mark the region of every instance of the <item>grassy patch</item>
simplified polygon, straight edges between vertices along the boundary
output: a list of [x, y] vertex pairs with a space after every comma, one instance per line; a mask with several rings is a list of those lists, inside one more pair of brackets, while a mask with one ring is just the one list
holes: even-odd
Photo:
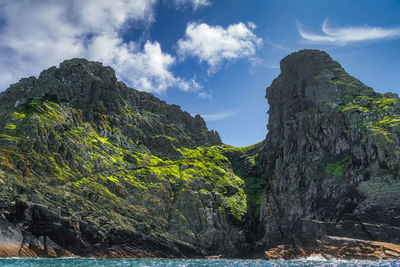
[[336, 161], [331, 163], [327, 163], [324, 169], [325, 173], [340, 177], [342, 177], [343, 176], [346, 169], [350, 164], [350, 156], [345, 156], [345, 157]]
[[400, 114], [399, 110], [400, 102], [398, 98], [387, 97], [384, 95], [373, 92], [374, 93], [367, 93], [362, 96], [360, 91], [360, 95], [350, 95], [345, 99], [338, 99], [339, 104], [336, 108], [336, 111], [348, 113], [354, 117], [351, 113], [357, 113], [359, 118], [357, 123], [353, 123], [352, 127], [361, 130], [368, 132], [373, 135], [383, 135], [387, 142], [391, 142], [391, 136], [394, 127], [400, 125]]

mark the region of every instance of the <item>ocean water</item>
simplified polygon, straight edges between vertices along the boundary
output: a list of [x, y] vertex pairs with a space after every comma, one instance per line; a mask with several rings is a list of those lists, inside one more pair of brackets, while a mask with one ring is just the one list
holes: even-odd
[[231, 267], [235, 266], [256, 267], [271, 267], [322, 266], [395, 266], [400, 266], [400, 261], [369, 261], [355, 260], [351, 261], [345, 260], [327, 260], [315, 258], [300, 259], [294, 260], [275, 260], [271, 261], [261, 260], [233, 259], [150, 259], [146, 258], [136, 259], [106, 259], [84, 258], [60, 258], [56, 259], [40, 258], [21, 259], [15, 258], [10, 258], [6, 259], [0, 259], [0, 266], [15, 267], [32, 267], [36, 266], [45, 267], [123, 267], [127, 266], [150, 267], [156, 266], [165, 267]]

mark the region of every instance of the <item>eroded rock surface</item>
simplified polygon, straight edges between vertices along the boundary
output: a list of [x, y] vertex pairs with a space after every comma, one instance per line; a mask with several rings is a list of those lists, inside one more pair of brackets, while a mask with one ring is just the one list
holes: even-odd
[[400, 245], [389, 243], [340, 237], [332, 236], [322, 236], [321, 239], [316, 240], [315, 247], [291, 247], [283, 245], [270, 249], [265, 252], [265, 259], [287, 259], [304, 258], [312, 256], [319, 256], [328, 259], [332, 258], [349, 259], [359, 259], [368, 260], [387, 259], [385, 260], [395, 259], [400, 257]]
[[153, 257], [257, 256], [271, 258], [289, 258], [318, 254], [328, 257], [353, 258], [399, 258], [400, 230], [400, 101], [396, 94], [380, 94], [346, 73], [343, 68], [326, 53], [315, 50], [301, 50], [281, 60], [281, 73], [267, 89], [266, 96], [270, 106], [267, 139], [251, 147], [237, 148], [223, 145], [217, 132], [208, 130], [204, 121], [199, 115], [192, 117], [175, 105], [169, 105], [148, 93], [137, 91], [117, 81], [113, 69], [80, 58], [69, 60], [42, 72], [40, 76], [23, 79], [0, 94], [0, 257], [66, 256]]
[[241, 228], [247, 208], [243, 182], [234, 172], [230, 162], [224, 155], [225, 150], [231, 150], [229, 146], [223, 146], [217, 132], [208, 130], [204, 121], [199, 115], [193, 117], [175, 105], [169, 105], [148, 93], [135, 90], [116, 80], [113, 69], [82, 59], [71, 59], [42, 72], [38, 78], [32, 77], [23, 79], [0, 94], [0, 212], [5, 219], [0, 223], [5, 230], [0, 233], [0, 255], [60, 256], [72, 253], [77, 255], [121, 257], [130, 256], [181, 256], [230, 255], [238, 254], [245, 238]]
[[262, 208], [259, 234], [264, 237], [256, 244], [264, 248], [290, 244], [302, 247], [314, 244], [315, 240], [327, 235], [390, 242], [399, 244], [400, 192], [399, 165], [400, 145], [399, 140], [400, 102], [396, 94], [380, 94], [346, 73], [340, 65], [324, 52], [313, 50], [304, 50], [289, 55], [281, 61], [281, 73], [267, 89], [266, 97], [270, 105], [268, 131], [262, 156], [262, 175], [267, 182], [266, 195]]

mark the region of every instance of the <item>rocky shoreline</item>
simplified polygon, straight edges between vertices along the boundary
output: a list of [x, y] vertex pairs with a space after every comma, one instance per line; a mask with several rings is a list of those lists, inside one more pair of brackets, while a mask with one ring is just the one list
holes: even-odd
[[270, 260], [275, 259], [288, 259], [305, 258], [314, 256], [318, 256], [327, 259], [345, 259], [376, 260], [380, 259], [384, 260], [395, 259], [400, 259], [400, 245], [397, 244], [381, 242], [340, 237], [330, 236], [324, 236], [320, 239], [316, 240], [316, 244], [314, 246], [306, 247], [292, 247], [285, 245], [278, 246], [270, 249], [265, 252], [265, 258]]
[[[390, 259], [400, 259], [400, 244], [358, 239], [345, 237], [322, 235], [317, 239], [310, 241], [308, 245], [301, 246], [283, 245], [279, 245], [264, 252], [251, 255], [242, 255], [243, 258], [255, 258], [268, 260], [306, 258], [308, 257], [317, 256], [327, 259], [355, 259], [374, 260], [381, 259], [385, 260]], [[134, 258], [169, 257], [173, 258], [178, 256], [173, 254], [168, 255], [163, 252], [158, 254], [143, 250], [138, 249], [138, 247], [127, 244], [118, 246], [114, 246], [102, 251], [93, 249], [80, 255], [76, 255], [65, 249], [60, 246], [49, 237], [45, 235], [35, 237], [30, 233], [21, 225], [14, 225], [0, 217], [0, 235], [2, 238], [0, 242], [0, 258], [13, 257], [49, 257], [53, 258], [60, 257], [88, 257], [111, 258]], [[207, 258], [212, 259], [225, 257], [223, 255], [211, 256], [199, 255], [194, 258]]]
[[[306, 245], [302, 246], [279, 245], [264, 252], [246, 256], [242, 255], [243, 258], [255, 258], [268, 260], [306, 258], [313, 256], [318, 256], [327, 259], [355, 259], [374, 260], [381, 259], [385, 260], [390, 259], [400, 259], [400, 244], [358, 239], [345, 237], [323, 235]], [[102, 251], [98, 250], [88, 251], [81, 255], [76, 255], [58, 245], [49, 237], [45, 235], [36, 237], [31, 234], [21, 225], [17, 226], [12, 224], [3, 218], [0, 218], [0, 235], [2, 238], [0, 242], [0, 258], [13, 257], [49, 257], [53, 258], [60, 257], [88, 257], [111, 258], [126, 258], [177, 257], [177, 255], [167, 255], [163, 253], [158, 254], [149, 252], [127, 244], [119, 246], [114, 246]], [[209, 256], [196, 256], [195, 258], [207, 258], [211, 259], [220, 258], [224, 258], [223, 255]]]

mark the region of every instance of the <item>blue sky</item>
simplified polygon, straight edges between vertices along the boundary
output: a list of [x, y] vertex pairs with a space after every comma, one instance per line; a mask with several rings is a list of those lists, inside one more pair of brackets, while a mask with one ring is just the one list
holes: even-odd
[[375, 0], [333, 1], [311, 0], [304, 1], [194, 0], [66, 0], [62, 1], [42, 0], [0, 0], [0, 91], [4, 90], [22, 77], [38, 75], [41, 70], [58, 64], [65, 59], [79, 57], [100, 61], [115, 68], [118, 77], [132, 87], [140, 90], [149, 91], [171, 104], [177, 104], [190, 113], [203, 115], [209, 128], [218, 130], [225, 143], [237, 146], [251, 145], [265, 138], [268, 106], [265, 97], [265, 89], [279, 73], [279, 61], [289, 53], [306, 48], [325, 50], [351, 74], [379, 92], [390, 92], [400, 93], [400, 0]]

